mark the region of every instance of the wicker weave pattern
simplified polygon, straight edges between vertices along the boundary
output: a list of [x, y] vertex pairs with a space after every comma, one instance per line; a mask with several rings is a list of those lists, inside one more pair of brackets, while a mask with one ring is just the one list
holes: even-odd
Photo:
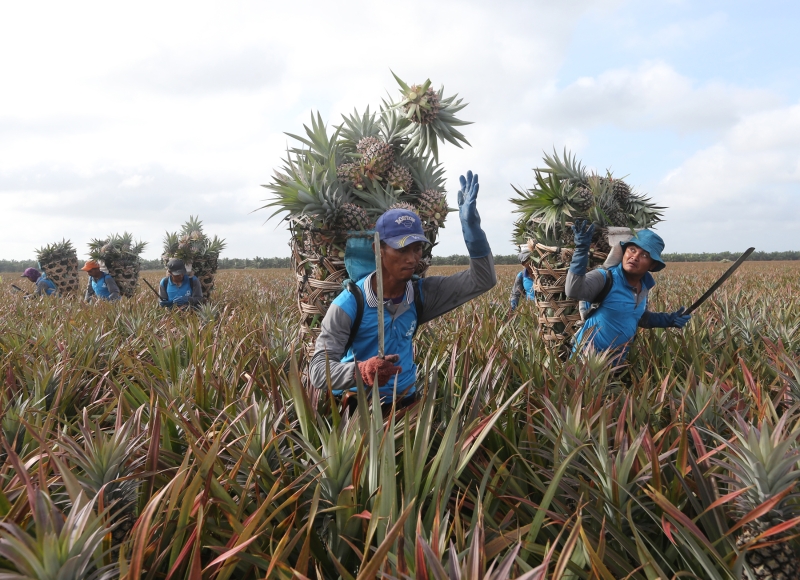
[[[565, 293], [566, 279], [574, 248], [561, 248], [549, 246], [530, 240], [528, 246], [532, 253], [532, 267], [540, 336], [549, 348], [560, 350], [567, 349], [571, 339], [580, 327], [581, 319], [577, 300], [568, 298]], [[603, 263], [608, 254], [592, 249], [590, 253], [590, 267], [595, 267]]]

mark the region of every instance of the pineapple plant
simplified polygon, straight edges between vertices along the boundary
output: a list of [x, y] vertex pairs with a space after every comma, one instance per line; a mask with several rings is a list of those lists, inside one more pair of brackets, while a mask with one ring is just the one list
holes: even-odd
[[[734, 501], [739, 516], [746, 521], [736, 539], [737, 548], [745, 551], [745, 559], [756, 580], [794, 579], [800, 577], [800, 548], [796, 539], [797, 527], [774, 534], [769, 529], [800, 516], [800, 510], [794, 497], [800, 475], [798, 438], [800, 431], [787, 426], [794, 422], [794, 418], [785, 415], [774, 428], [764, 419], [758, 427], [738, 417], [738, 428], [732, 428], [734, 437], [731, 442], [717, 435], [721, 442], [727, 444], [725, 467], [733, 477], [727, 478], [732, 491], [741, 491]], [[754, 519], [746, 517], [759, 508], [774, 503], [768, 511]]]
[[[597, 225], [592, 242], [589, 266], [599, 266], [610, 251], [605, 228], [613, 227], [647, 228], [661, 221], [662, 209], [645, 196], [633, 192], [629, 185], [608, 171], [602, 176], [589, 172], [576, 156], [565, 149], [562, 155], [554, 151], [552, 155], [544, 153], [543, 166], [534, 169], [534, 185], [531, 189], [514, 188], [516, 196], [510, 200], [517, 206], [516, 212], [520, 217], [515, 221], [513, 236], [515, 244], [528, 244], [535, 259], [534, 276], [541, 299], [537, 301], [540, 324], [545, 327], [544, 335], [552, 343], [565, 343], [578, 327], [580, 320], [577, 301], [570, 302], [560, 285], [553, 285], [552, 274], [546, 274], [547, 280], [539, 279], [538, 269], [558, 272], [562, 287], [569, 266], [574, 238], [571, 226], [577, 219], [587, 219]], [[536, 243], [545, 248], [554, 248], [538, 256]]]
[[207, 300], [214, 288], [219, 255], [226, 245], [224, 240], [217, 237], [209, 238], [203, 231], [202, 223], [197, 217], [191, 216], [188, 221], [184, 223], [180, 231], [166, 234], [163, 243], [163, 252], [161, 258], [165, 266], [171, 258], [178, 258], [184, 261], [188, 270], [199, 279], [203, 293], [203, 297]]
[[[302, 135], [288, 134], [296, 143], [288, 148], [282, 164], [266, 187], [274, 196], [263, 208], [276, 208], [271, 217], [283, 213], [291, 231], [292, 254], [298, 281], [298, 298], [304, 318], [304, 334], [308, 335], [319, 323], [338, 292], [329, 290], [330, 285], [338, 286], [345, 277], [344, 254], [348, 238], [370, 235], [370, 229], [379, 215], [392, 208], [405, 208], [420, 214], [427, 238], [434, 244], [448, 212], [444, 182], [444, 170], [438, 162], [438, 142], [449, 142], [459, 147], [468, 142], [456, 127], [469, 124], [455, 116], [467, 105], [455, 95], [446, 97], [442, 89], [432, 90], [430, 79], [420, 84], [407, 84], [395, 75], [400, 89], [400, 97], [392, 102], [384, 101], [378, 110], [355, 111], [342, 116], [342, 122], [330, 131], [319, 113], [313, 114]], [[431, 247], [427, 247], [417, 271], [423, 276], [431, 262]]]
[[114, 526], [112, 533], [112, 546], [118, 546], [127, 539], [136, 519], [136, 506], [138, 498], [139, 482], [133, 477], [139, 467], [145, 462], [139, 451], [144, 435], [134, 435], [133, 421], [129, 421], [119, 429], [107, 433], [89, 419], [84, 408], [83, 421], [80, 426], [81, 440], [77, 440], [67, 435], [62, 436], [60, 445], [66, 450], [68, 463], [75, 468], [75, 474], [88, 496], [96, 501], [102, 490], [103, 496], [102, 506], [108, 509]]
[[138, 282], [140, 270], [140, 255], [146, 246], [148, 242], [134, 242], [132, 234], [125, 232], [121, 234], [111, 234], [105, 239], [93, 239], [89, 244], [89, 255], [91, 259], [99, 261], [105, 268], [119, 286], [121, 295], [130, 298], [134, 296]]
[[63, 240], [37, 249], [36, 253], [40, 268], [45, 275], [55, 283], [61, 295], [71, 295], [78, 292], [79, 284], [78, 274], [79, 268], [76, 250], [69, 240]]

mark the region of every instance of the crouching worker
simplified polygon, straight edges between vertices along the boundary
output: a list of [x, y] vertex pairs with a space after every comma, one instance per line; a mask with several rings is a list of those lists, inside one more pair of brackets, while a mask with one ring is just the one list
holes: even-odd
[[94, 297], [107, 301], [114, 301], [119, 300], [121, 296], [119, 288], [113, 277], [101, 270], [98, 262], [91, 260], [86, 262], [82, 268], [89, 276], [89, 282], [85, 294], [85, 300], [90, 303]]
[[[35, 268], [27, 268], [24, 272], [21, 277], [27, 278], [30, 281], [35, 285], [35, 289], [33, 295], [38, 296], [51, 296], [57, 294], [57, 288], [53, 281], [47, 278], [40, 271]], [[26, 295], [26, 297], [30, 297], [32, 295]]]
[[535, 301], [534, 282], [532, 276], [533, 272], [530, 260], [530, 250], [524, 249], [519, 254], [518, 259], [523, 268], [517, 275], [510, 295], [510, 310], [513, 311], [517, 308], [521, 296], [525, 296], [527, 300]]
[[[327, 389], [326, 362], [330, 368], [330, 384], [336, 398], [356, 391], [356, 377], [360, 377], [368, 388], [368, 394], [377, 375], [381, 404], [392, 404], [396, 384], [397, 408], [405, 407], [416, 401], [416, 368], [412, 341], [418, 326], [452, 310], [492, 288], [496, 282], [493, 258], [477, 212], [478, 176], [468, 172], [466, 178], [460, 177], [461, 189], [458, 193], [459, 216], [470, 259], [470, 269], [448, 276], [433, 276], [413, 280], [415, 269], [422, 256], [424, 245], [430, 243], [424, 235], [419, 215], [406, 209], [390, 209], [380, 216], [375, 227], [380, 236], [380, 250], [383, 281], [383, 296], [377, 296], [377, 280], [374, 272], [361, 279], [335, 299], [322, 321], [321, 330], [310, 365], [311, 382], [318, 389]], [[384, 309], [385, 359], [378, 358], [378, 306]]]
[[159, 286], [160, 306], [170, 308], [174, 306], [183, 308], [190, 307], [195, 308], [203, 302], [202, 288], [199, 279], [194, 276], [188, 276], [183, 259], [172, 258], [167, 264], [168, 276], [162, 279]]
[[566, 281], [566, 293], [568, 297], [591, 303], [585, 315], [585, 323], [576, 335], [576, 348], [588, 349], [598, 352], [610, 350], [615, 354], [613, 362], [622, 363], [627, 356], [630, 345], [638, 328], [683, 328], [690, 318], [683, 307], [673, 313], [655, 313], [647, 310], [649, 290], [656, 284], [651, 272], [658, 272], [666, 267], [660, 255], [664, 248], [664, 243], [661, 237], [651, 230], [640, 231], [630, 240], [622, 243], [622, 262], [608, 269], [597, 269], [587, 273], [590, 245], [595, 226], [583, 220], [577, 220], [573, 228], [575, 235], [575, 249]]

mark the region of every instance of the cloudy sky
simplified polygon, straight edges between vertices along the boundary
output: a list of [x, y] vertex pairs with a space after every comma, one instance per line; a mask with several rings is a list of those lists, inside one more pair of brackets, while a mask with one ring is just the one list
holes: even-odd
[[[158, 257], [164, 232], [174, 230], [191, 214], [201, 216], [207, 232], [228, 238], [228, 257], [288, 256], [287, 234], [278, 220], [264, 223], [270, 212], [257, 211], [269, 193], [259, 185], [268, 182], [287, 145], [286, 132], [299, 132], [315, 109], [330, 123], [338, 123], [342, 113], [376, 104], [397, 91], [390, 69], [409, 82], [431, 81], [471, 103], [460, 115], [474, 123], [463, 130], [472, 148], [442, 147], [451, 205], [455, 205], [458, 175], [470, 168], [481, 176], [479, 208], [495, 254], [511, 254], [512, 184], [529, 187], [544, 150], [569, 148], [590, 168], [609, 169], [669, 208], [660, 230], [670, 251], [739, 251], [751, 245], [766, 251], [800, 249], [800, 34], [800, 4], [795, 1], [563, 0], [395, 2], [391, 1], [307, 1], [297, 2], [70, 2], [2, 3], [0, 15], [0, 259], [30, 259], [36, 247], [64, 237], [72, 240], [82, 257], [91, 238], [126, 230], [150, 243], [146, 257]], [[443, 235], [438, 254], [466, 253], [454, 214]]]

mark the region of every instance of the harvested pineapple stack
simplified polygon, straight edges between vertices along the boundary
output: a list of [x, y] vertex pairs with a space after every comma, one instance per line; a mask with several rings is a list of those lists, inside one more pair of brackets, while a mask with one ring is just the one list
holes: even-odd
[[40, 268], [50, 280], [54, 282], [62, 296], [70, 295], [76, 293], [79, 287], [78, 273], [79, 269], [76, 250], [68, 239], [57, 242], [36, 250], [37, 258]]
[[604, 176], [589, 173], [576, 157], [565, 150], [561, 158], [556, 152], [544, 156], [544, 167], [534, 168], [535, 184], [531, 189], [523, 190], [513, 187], [517, 195], [512, 200], [520, 216], [515, 222], [514, 241], [518, 244], [527, 244], [531, 252], [540, 331], [547, 344], [557, 348], [564, 348], [581, 324], [577, 301], [569, 299], [564, 292], [566, 277], [574, 248], [572, 225], [576, 219], [586, 219], [597, 224], [590, 252], [590, 269], [603, 263], [610, 249], [607, 239], [608, 227], [648, 228], [661, 221], [663, 207], [656, 206], [647, 196], [635, 193], [627, 183], [614, 177], [609, 170]]
[[[310, 127], [305, 127], [305, 136], [289, 135], [298, 143], [291, 147], [271, 183], [264, 186], [274, 193], [274, 197], [265, 207], [277, 207], [273, 215], [285, 212], [290, 227], [293, 264], [296, 273], [298, 302], [302, 319], [301, 334], [311, 352], [320, 323], [347, 276], [344, 264], [345, 247], [350, 237], [370, 237], [375, 220], [388, 209], [405, 208], [419, 214], [427, 238], [434, 243], [449, 211], [446, 198], [444, 172], [438, 161], [438, 141], [447, 141], [459, 147], [468, 140], [455, 128], [468, 123], [454, 116], [466, 106], [456, 95], [444, 97], [443, 88], [434, 91], [429, 80], [420, 85], [408, 85], [395, 75], [400, 88], [400, 97], [394, 102], [383, 102], [380, 110], [343, 116], [342, 123], [329, 133], [320, 115], [312, 115]], [[424, 276], [431, 262], [432, 247], [426, 247], [417, 271], [417, 275]]]
[[205, 235], [202, 230], [202, 221], [191, 215], [189, 219], [183, 226], [180, 232], [166, 234], [163, 247], [162, 262], [166, 265], [171, 258], [178, 258], [184, 261], [187, 271], [198, 278], [202, 286], [203, 296], [207, 301], [214, 288], [215, 275], [217, 271], [219, 254], [225, 247], [225, 241], [216, 236], [212, 239]]
[[119, 287], [121, 295], [130, 298], [134, 296], [138, 282], [140, 269], [140, 255], [148, 242], [134, 242], [132, 234], [125, 232], [121, 235], [117, 234], [110, 234], [106, 239], [93, 239], [89, 244], [89, 255], [91, 259], [100, 261]]

